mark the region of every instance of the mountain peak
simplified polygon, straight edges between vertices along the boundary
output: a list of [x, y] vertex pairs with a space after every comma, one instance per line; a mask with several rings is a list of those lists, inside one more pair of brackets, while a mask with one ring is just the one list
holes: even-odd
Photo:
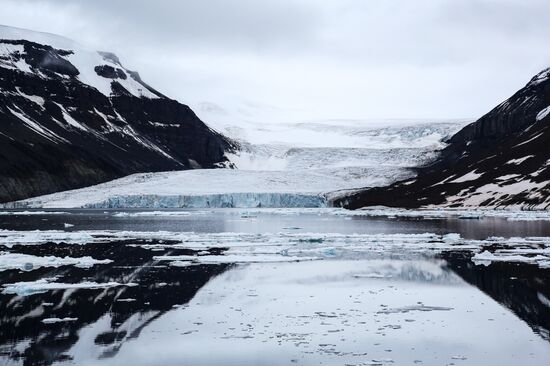
[[[44, 33], [36, 32], [15, 28], [0, 26], [0, 62], [3, 66], [17, 69], [23, 72], [33, 73], [41, 77], [55, 77], [56, 74], [64, 76], [74, 77], [84, 84], [96, 89], [109, 98], [113, 94], [124, 94], [153, 99], [164, 96], [143, 82], [137, 73], [123, 67], [118, 57], [113, 53], [92, 50], [66, 38]], [[44, 73], [45, 69], [48, 73]]]

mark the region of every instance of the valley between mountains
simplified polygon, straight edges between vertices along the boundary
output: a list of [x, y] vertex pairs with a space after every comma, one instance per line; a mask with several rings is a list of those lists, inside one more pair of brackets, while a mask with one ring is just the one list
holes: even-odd
[[550, 156], [546, 149], [550, 114], [550, 71], [545, 70], [535, 76], [522, 89], [478, 120], [324, 120], [301, 122], [249, 122], [234, 116], [215, 117], [216, 108], [210, 107], [199, 112], [209, 125], [204, 123], [189, 107], [171, 99], [144, 82], [137, 72], [126, 69], [114, 53], [92, 51], [64, 37], [2, 26], [0, 30], [0, 115], [4, 121], [0, 127], [0, 182], [0, 198], [5, 207], [56, 208], [300, 207], [340, 207], [356, 209], [371, 206], [414, 208], [497, 208], [546, 209], [550, 203], [548, 180]]

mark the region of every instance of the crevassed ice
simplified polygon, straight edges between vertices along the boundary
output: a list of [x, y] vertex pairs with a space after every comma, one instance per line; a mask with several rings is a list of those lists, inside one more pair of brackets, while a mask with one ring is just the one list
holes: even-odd
[[312, 208], [319, 207], [327, 207], [327, 201], [325, 197], [319, 194], [277, 193], [226, 193], [224, 194], [194, 195], [168, 196], [155, 195], [125, 196], [121, 196], [109, 197], [107, 200], [95, 203], [86, 204], [84, 208], [193, 208], [233, 208], [264, 207], [268, 208], [287, 207], [291, 208], [296, 207]]

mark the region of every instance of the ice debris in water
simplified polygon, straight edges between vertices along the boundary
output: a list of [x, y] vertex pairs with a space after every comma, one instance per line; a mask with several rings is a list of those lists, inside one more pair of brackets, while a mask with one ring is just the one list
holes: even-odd
[[[156, 243], [136, 243], [131, 245], [151, 250], [178, 249], [189, 249], [201, 252], [199, 256], [189, 256], [170, 258], [173, 266], [181, 266], [184, 262], [201, 263], [231, 263], [299, 261], [318, 259], [334, 259], [367, 255], [393, 254], [397, 256], [408, 255], [432, 255], [448, 251], [459, 251], [471, 253], [475, 261], [487, 263], [494, 261], [527, 262], [543, 267], [550, 267], [550, 237], [502, 238], [488, 238], [484, 240], [465, 239], [455, 233], [440, 235], [431, 233], [417, 234], [354, 234], [291, 232], [267, 233], [206, 233], [158, 231], [152, 232], [99, 230], [95, 231], [18, 231], [0, 230], [0, 238], [5, 246], [10, 247], [16, 244], [38, 245], [50, 242], [72, 244], [102, 243], [111, 241], [130, 240], [161, 241]], [[73, 265], [84, 266], [108, 262], [99, 262], [87, 257], [75, 259]], [[50, 264], [55, 265], [56, 259], [34, 259], [38, 261], [45, 261], [43, 265]], [[213, 248], [223, 249], [223, 254], [208, 252]], [[70, 259], [65, 258], [58, 265], [69, 264]], [[19, 265], [24, 269], [26, 263], [33, 263], [30, 259]], [[156, 257], [157, 260], [167, 261], [169, 259]], [[496, 245], [503, 249], [490, 249]], [[489, 249], [490, 253], [483, 253]]]
[[171, 216], [191, 216], [192, 213], [188, 211], [140, 211], [138, 212], [117, 212], [112, 215], [115, 217], [147, 217], [166, 216], [170, 217]]
[[450, 307], [432, 306], [428, 306], [421, 304], [417, 304], [419, 305], [409, 306], [398, 308], [386, 309], [378, 311], [379, 315], [380, 314], [406, 313], [416, 311], [426, 312], [431, 311], [449, 311], [454, 309]]
[[497, 252], [502, 254], [491, 253], [487, 250], [476, 254], [472, 257], [472, 261], [476, 264], [481, 265], [488, 265], [494, 262], [514, 262], [535, 263], [542, 262], [543, 265], [546, 262], [550, 261], [550, 257], [542, 256], [543, 255], [528, 256], [516, 254]]
[[216, 255], [194, 256], [189, 256], [183, 255], [181, 256], [158, 256], [154, 257], [154, 260], [163, 261], [169, 261], [174, 263], [174, 266], [181, 266], [182, 262], [189, 262], [210, 264], [223, 263], [266, 263], [289, 262], [297, 262], [302, 261], [317, 260], [322, 258], [316, 257], [283, 256], [269, 255]]
[[8, 294], [15, 294], [21, 296], [27, 296], [54, 290], [79, 289], [97, 289], [124, 286], [137, 286], [137, 284], [129, 283], [124, 284], [116, 282], [97, 283], [97, 282], [84, 281], [79, 283], [61, 283], [53, 282], [56, 278], [44, 278], [39, 280], [26, 282], [20, 282], [3, 285], [4, 289], [1, 293]]
[[42, 320], [42, 323], [47, 324], [63, 323], [68, 322], [73, 322], [78, 320], [78, 318], [64, 317], [66, 318], [46, 318]]
[[0, 216], [29, 216], [48, 215], [60, 215], [69, 214], [68, 212], [52, 211], [45, 211], [30, 210], [26, 211], [0, 211]]
[[469, 219], [498, 218], [502, 218], [511, 221], [546, 221], [550, 220], [550, 211], [538, 210], [529, 211], [505, 209], [500, 210], [490, 209], [454, 209], [446, 208], [406, 209], [383, 207], [370, 207], [354, 211], [336, 210], [332, 213], [338, 215], [360, 216], [375, 217], [406, 218], [420, 217], [426, 219], [442, 219], [452, 217], [452, 218]]
[[98, 260], [89, 256], [73, 258], [73, 257], [38, 256], [15, 253], [6, 253], [0, 252], [0, 271], [11, 269], [18, 269], [28, 271], [42, 267], [56, 267], [71, 265], [82, 268], [89, 268], [98, 264], [108, 264], [113, 261], [108, 259]]

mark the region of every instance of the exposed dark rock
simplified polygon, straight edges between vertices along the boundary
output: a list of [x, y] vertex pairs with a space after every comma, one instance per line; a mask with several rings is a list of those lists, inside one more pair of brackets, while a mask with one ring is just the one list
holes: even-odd
[[[162, 95], [142, 82], [137, 74], [124, 69], [115, 55], [102, 53], [105, 64], [86, 71], [112, 79], [111, 95], [104, 94], [94, 86], [83, 83], [79, 77], [83, 72], [70, 62], [73, 50], [63, 50], [25, 40], [1, 40], [0, 43], [24, 51], [0, 52], [0, 203], [49, 193], [92, 185], [134, 173], [216, 167], [226, 162], [225, 151], [233, 149], [233, 143], [204, 124], [189, 107]], [[142, 95], [136, 95], [136, 90], [129, 91], [122, 83], [128, 83], [131, 77], [142, 90]]]
[[16, 45], [22, 45], [24, 48], [24, 53], [19, 53], [15, 55], [16, 61], [22, 59], [33, 68], [45, 72], [49, 74], [51, 72], [69, 76], [77, 76], [79, 73], [78, 69], [63, 57], [71, 55], [72, 51], [54, 49], [50, 46], [24, 40], [4, 40], [0, 39], [0, 43]]
[[550, 105], [550, 68], [538, 74], [523, 88], [477, 121], [465, 127], [451, 138], [448, 145], [441, 153], [434, 163], [418, 169], [418, 177], [396, 183], [386, 187], [367, 189], [334, 200], [333, 205], [355, 209], [361, 207], [378, 205], [413, 208], [431, 205], [450, 207], [477, 206], [497, 207], [514, 206], [526, 209], [547, 209], [550, 205], [550, 148], [550, 113], [546, 113]]
[[127, 79], [127, 76], [123, 70], [119, 68], [115, 68], [111, 66], [107, 65], [99, 65], [94, 68], [95, 71], [98, 75], [106, 78], [115, 79], [119, 78], [124, 80]]

